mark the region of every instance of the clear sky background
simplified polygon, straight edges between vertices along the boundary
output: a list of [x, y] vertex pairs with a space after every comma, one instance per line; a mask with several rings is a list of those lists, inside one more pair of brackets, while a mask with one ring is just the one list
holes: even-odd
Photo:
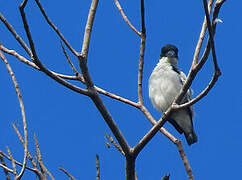
[[[115, 148], [106, 149], [104, 134], [111, 132], [94, 105], [88, 98], [63, 87], [45, 75], [19, 62], [13, 57], [6, 55], [15, 73], [21, 89], [26, 110], [29, 136], [29, 149], [34, 155], [34, 132], [38, 138], [44, 162], [56, 179], [69, 179], [57, 167], [62, 166], [67, 170], [77, 179], [95, 179], [96, 174], [95, 161], [95, 155], [100, 154], [101, 179], [125, 179], [125, 160]], [[211, 179], [240, 179], [242, 167], [241, 114], [242, 109], [241, 52], [242, 10], [242, 1], [227, 1], [223, 6], [219, 15], [223, 22], [218, 24], [215, 39], [217, 55], [222, 74], [218, 82], [208, 95], [195, 105], [195, 130], [198, 136], [198, 142], [190, 147], [186, 144], [184, 136], [177, 133], [168, 122], [165, 126], [172, 134], [181, 139], [192, 168], [196, 180]], [[137, 102], [137, 77], [140, 39], [128, 26], [121, 17], [113, 1], [100, 0], [93, 28], [88, 59], [88, 64], [91, 75], [95, 84], [107, 90]], [[191, 64], [195, 47], [201, 28], [204, 16], [202, 1], [168, 1], [154, 0], [145, 2], [145, 12], [147, 35], [144, 70], [144, 103], [157, 120], [161, 115], [152, 106], [148, 96], [148, 79], [159, 58], [161, 47], [168, 43], [175, 44], [179, 49], [179, 66], [187, 74]], [[159, 132], [142, 151], [136, 161], [136, 168], [139, 180], [152, 179], [161, 179], [165, 174], [170, 173], [172, 179], [186, 180], [187, 176], [176, 146]], [[15, 90], [3, 62], [0, 62], [0, 79], [1, 83], [0, 100], [1, 123], [0, 128], [0, 149], [7, 153], [5, 146], [9, 146], [15, 159], [22, 161], [23, 157], [23, 149], [11, 125], [13, 121], [22, 132], [22, 120]], [[60, 40], [44, 20], [33, 0], [27, 4], [26, 12], [39, 57], [47, 67], [60, 73], [73, 74], [61, 50]], [[86, 0], [80, 1], [41, 1], [48, 15], [76, 50], [80, 50], [86, 21], [91, 1]], [[149, 130], [152, 126], [140, 111], [134, 108], [105, 96], [101, 96], [105, 104], [130, 145], [134, 146]], [[17, 1], [8, 1], [0, 0], [0, 11], [14, 27], [17, 32], [27, 41], [22, 24]], [[192, 86], [195, 96], [204, 88], [211, 79], [213, 71], [211, 55], [203, 70], [199, 73]], [[140, 30], [140, 6], [139, 1], [120, 1], [125, 13], [136, 28]], [[14, 49], [22, 55], [28, 57], [2, 23], [0, 23], [0, 41], [10, 49]], [[35, 175], [26, 171], [23, 180], [35, 179]], [[71, 55], [73, 61], [77, 65], [76, 59]], [[1, 169], [0, 178], [4, 177]]]

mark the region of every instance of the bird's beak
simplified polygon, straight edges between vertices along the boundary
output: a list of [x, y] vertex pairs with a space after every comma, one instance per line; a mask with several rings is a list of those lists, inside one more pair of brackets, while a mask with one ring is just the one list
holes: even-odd
[[176, 57], [176, 53], [172, 50], [168, 51], [166, 55], [168, 56], [166, 57]]

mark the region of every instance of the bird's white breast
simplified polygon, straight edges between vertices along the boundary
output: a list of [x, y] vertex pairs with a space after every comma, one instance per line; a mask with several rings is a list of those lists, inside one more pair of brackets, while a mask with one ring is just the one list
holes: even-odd
[[171, 64], [166, 62], [160, 61], [155, 68], [152, 73], [149, 80], [149, 96], [155, 108], [163, 112], [167, 110], [174, 100], [174, 99], [178, 94], [179, 93], [182, 86], [181, 80], [178, 73], [173, 70]]

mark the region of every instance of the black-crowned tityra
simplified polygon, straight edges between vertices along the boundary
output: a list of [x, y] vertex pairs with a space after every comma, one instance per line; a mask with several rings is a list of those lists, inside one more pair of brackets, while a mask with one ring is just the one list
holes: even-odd
[[[154, 107], [158, 110], [164, 112], [170, 107], [173, 102], [175, 98], [179, 93], [186, 79], [186, 75], [181, 71], [177, 68], [178, 58], [178, 49], [173, 45], [168, 44], [163, 47], [161, 51], [160, 59], [158, 63], [154, 69], [149, 79], [149, 96], [151, 100]], [[180, 133], [184, 133], [186, 139], [188, 144], [190, 145], [197, 142], [197, 137], [194, 131], [193, 126], [193, 107], [191, 106], [183, 109], [177, 110], [172, 112], [168, 118], [168, 120], [176, 129]], [[192, 91], [190, 88], [185, 95], [181, 103], [188, 102], [192, 97]]]

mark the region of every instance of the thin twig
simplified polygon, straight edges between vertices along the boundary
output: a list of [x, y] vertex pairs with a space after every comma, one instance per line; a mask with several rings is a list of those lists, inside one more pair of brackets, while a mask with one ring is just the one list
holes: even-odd
[[111, 142], [109, 143], [112, 143], [117, 150], [124, 156], [125, 156], [125, 154], [120, 146], [116, 143], [112, 137], [106, 134], [105, 133], [105, 137]]
[[16, 179], [17, 175], [16, 165], [14, 159], [10, 150], [8, 147], [8, 145], [6, 148], [9, 155], [10, 159], [12, 163], [13, 172], [14, 176], [14, 179]]
[[[19, 131], [14, 123], [12, 123], [12, 127], [13, 127], [19, 139], [23, 146], [24, 146], [24, 141]], [[29, 151], [27, 154], [27, 156], [28, 158], [35, 169], [37, 169], [37, 165], [30, 153]]]
[[[196, 65], [198, 63], [198, 59], [200, 52], [201, 48], [205, 35], [207, 27], [207, 23], [206, 18], [205, 16], [204, 19], [203, 23], [199, 37], [195, 50], [193, 60], [192, 66]], [[212, 5], [214, 0], [209, 0], [208, 5], [208, 11], [210, 15]]]
[[0, 56], [1, 58], [5, 64], [10, 75], [16, 91], [19, 102], [20, 107], [22, 116], [24, 131], [24, 153], [23, 164], [22, 168], [20, 172], [16, 177], [16, 179], [21, 179], [22, 176], [25, 170], [26, 165], [27, 161], [28, 145], [28, 141], [27, 124], [26, 117], [25, 113], [24, 106], [21, 93], [15, 76], [6, 58], [3, 53], [2, 54], [0, 50]]
[[[6, 53], [15, 57], [20, 61], [34, 68], [35, 68], [35, 69], [40, 71], [40, 68], [34, 63], [17, 53], [15, 50], [11, 50], [5, 47], [1, 44], [0, 45], [0, 50], [1, 50]], [[54, 74], [54, 75], [64, 79], [74, 80], [78, 80], [79, 78], [75, 76], [73, 76], [57, 73], [52, 71], [50, 72]]]
[[141, 37], [141, 32], [138, 31], [131, 23], [128, 19], [123, 10], [118, 0], [114, 0], [115, 4], [124, 20], [129, 26], [137, 35]]
[[10, 175], [7, 173], [11, 171], [12, 173], [12, 169], [8, 168], [7, 168], [6, 164], [2, 155], [0, 155], [0, 162], [1, 160], [0, 166], [3, 168], [6, 179], [6, 180], [10, 180]]
[[35, 133], [34, 135], [35, 145], [36, 149], [37, 159], [40, 166], [42, 170], [43, 168], [44, 172], [45, 172], [49, 175], [52, 180], [56, 180], [55, 179], [48, 169], [46, 168], [43, 162], [42, 157], [40, 150], [39, 144]]
[[214, 35], [212, 27], [210, 20], [209, 14], [207, 6], [207, 1], [205, 0], [203, 0], [204, 10], [205, 10], [206, 18], [208, 26], [208, 30], [209, 34], [211, 47], [212, 51], [213, 63], [214, 61], [215, 76], [217, 73], [218, 77], [221, 73], [218, 65], [217, 60], [215, 49], [214, 39]]
[[64, 46], [63, 46], [62, 42], [60, 42], [61, 44], [62, 50], [67, 60], [75, 74], [76, 76], [80, 75], [79, 76], [81, 75], [77, 70], [71, 60], [66, 51]]
[[[216, 31], [216, 24], [218, 24], [214, 21], [217, 19], [220, 9], [221, 8], [223, 4], [226, 0], [216, 0], [213, 11], [212, 23], [213, 35], [213, 37]], [[197, 65], [196, 69], [200, 70], [205, 63], [208, 58], [208, 56], [210, 52], [211, 46], [210, 39], [211, 37], [209, 36], [206, 46], [206, 47], [201, 58], [200, 59], [198, 64]]]
[[68, 171], [61, 167], [58, 168], [65, 173], [70, 179], [71, 180], [75, 180], [75, 179]]
[[100, 165], [99, 156], [100, 155], [96, 154], [96, 180], [100, 180]]
[[32, 59], [32, 53], [28, 46], [27, 45], [24, 41], [17, 33], [13, 27], [11, 25], [1, 13], [0, 14], [0, 19], [5, 25], [11, 33], [23, 48], [28, 54]]
[[52, 23], [50, 19], [45, 12], [42, 6], [39, 1], [40, 0], [35, 0], [35, 1], [37, 4], [42, 14], [47, 22], [58, 35], [62, 40], [68, 48], [73, 54], [77, 56], [78, 53], [73, 49], [69, 43], [61, 33], [56, 26]]
[[145, 14], [144, 7], [144, 0], [141, 0], [141, 28], [142, 28], [141, 32], [141, 36], [140, 51], [139, 63], [138, 78], [138, 96], [139, 102], [142, 106], [144, 104], [143, 101], [142, 87], [143, 75], [144, 56], [145, 50], [146, 34], [145, 22], [145, 18], [143, 17], [145, 17], [144, 12]]
[[[34, 168], [33, 168], [26, 166], [26, 170], [27, 169], [34, 172], [35, 174], [36, 172], [36, 174], [40, 180], [44, 179], [42, 177], [42, 176], [41, 172], [36, 168], [38, 167]], [[5, 157], [6, 158], [11, 161], [11, 160], [10, 156], [9, 156], [1, 151], [0, 150], [0, 155]], [[23, 165], [23, 164], [15, 160], [14, 161], [16, 164], [17, 165], [22, 167]]]

